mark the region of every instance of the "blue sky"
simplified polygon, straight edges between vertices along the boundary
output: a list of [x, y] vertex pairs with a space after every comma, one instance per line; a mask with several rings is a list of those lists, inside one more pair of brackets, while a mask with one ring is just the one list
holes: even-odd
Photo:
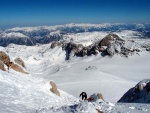
[[6, 27], [27, 26], [33, 26], [52, 25], [60, 24], [73, 23], [150, 23], [150, 0], [0, 0], [0, 27]]

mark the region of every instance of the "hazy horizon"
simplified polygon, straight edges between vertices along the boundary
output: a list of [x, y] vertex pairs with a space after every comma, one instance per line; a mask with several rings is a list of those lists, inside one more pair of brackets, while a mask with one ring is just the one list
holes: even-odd
[[125, 24], [129, 25], [140, 24], [146, 24], [144, 25], [149, 24], [150, 24], [150, 23], [66, 23], [62, 24], [52, 24], [40, 25], [36, 24], [38, 25], [23, 25], [9, 26], [0, 26], [0, 29], [5, 30], [5, 29], [9, 29], [17, 27], [36, 27], [49, 26], [54, 26], [61, 25], [74, 24]]

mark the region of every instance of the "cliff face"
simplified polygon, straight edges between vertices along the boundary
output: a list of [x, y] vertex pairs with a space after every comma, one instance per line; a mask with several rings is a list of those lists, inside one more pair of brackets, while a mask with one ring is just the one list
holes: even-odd
[[147, 80], [143, 80], [140, 82], [134, 87], [128, 90], [118, 102], [134, 103], [150, 103], [150, 79], [145, 79]]

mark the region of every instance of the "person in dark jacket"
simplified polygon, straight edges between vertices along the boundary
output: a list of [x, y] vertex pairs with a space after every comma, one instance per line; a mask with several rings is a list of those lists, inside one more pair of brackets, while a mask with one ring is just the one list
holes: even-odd
[[86, 92], [82, 92], [79, 97], [82, 97], [82, 100], [86, 100], [87, 99], [87, 95]]

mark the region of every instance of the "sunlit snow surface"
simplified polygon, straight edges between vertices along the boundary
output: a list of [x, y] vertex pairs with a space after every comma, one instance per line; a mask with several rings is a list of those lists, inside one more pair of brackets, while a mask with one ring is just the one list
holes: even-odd
[[52, 87], [49, 84], [49, 80], [44, 79], [40, 78], [36, 78], [31, 75], [26, 75], [15, 72], [11, 70], [9, 73], [1, 71], [0, 72], [0, 92], [1, 90], [0, 97], [0, 112], [3, 113], [25, 113], [34, 112], [39, 109], [44, 108], [53, 108], [54, 111], [59, 107], [66, 105], [70, 105], [74, 104], [78, 102], [78, 99], [60, 90], [60, 92], [61, 96], [59, 97], [51, 93], [49, 89]]
[[[150, 56], [149, 52], [141, 52], [140, 55], [135, 55], [131, 57], [127, 58], [121, 57], [116, 55], [113, 58], [97, 56], [93, 56], [80, 58], [73, 57], [71, 61], [65, 61], [65, 52], [59, 47], [53, 48], [55, 49], [50, 49], [50, 44], [46, 45], [37, 46], [29, 47], [25, 46], [11, 45], [6, 48], [1, 48], [2, 50], [7, 51], [9, 55], [13, 58], [20, 56], [25, 61], [28, 71], [32, 74], [28, 75], [21, 74], [13, 71], [9, 73], [0, 71], [0, 88], [1, 92], [0, 97], [1, 99], [0, 104], [1, 108], [0, 110], [4, 113], [18, 113], [35, 112], [39, 113], [50, 112], [57, 112], [61, 113], [74, 112], [87, 112], [92, 113], [96, 112], [94, 108], [96, 106], [106, 112], [114, 112], [118, 111], [127, 112], [149, 112], [150, 105], [140, 104], [122, 104], [108, 103], [109, 102], [115, 102], [120, 99], [123, 94], [130, 88], [136, 85], [140, 80], [148, 78], [150, 70], [149, 69], [150, 61], [147, 60]], [[90, 104], [86, 102], [79, 101], [77, 98], [82, 91], [87, 92], [88, 96], [96, 92], [102, 93], [106, 101], [106, 103], [96, 103]], [[61, 91], [61, 98], [49, 92], [50, 87], [49, 82], [51, 80], [55, 81]], [[70, 93], [68, 94], [64, 92]]]
[[[120, 55], [116, 55], [111, 58], [107, 56], [103, 58], [100, 54], [96, 56], [86, 56], [82, 58], [80, 57], [72, 57], [70, 61], [65, 61], [65, 51], [63, 51], [61, 47], [57, 47], [53, 49], [50, 49], [50, 44], [31, 46], [24, 46], [11, 44], [7, 47], [0, 47], [0, 49], [6, 52], [11, 58], [13, 60], [18, 57], [24, 60], [26, 65], [27, 69], [30, 73], [29, 75], [21, 74], [10, 69], [10, 73], [6, 72], [0, 71], [0, 112], [3, 113], [53, 113], [53, 112], [60, 113], [97, 113], [96, 108], [102, 109], [104, 112], [109, 113], [109, 112], [113, 113], [118, 112], [127, 113], [135, 113], [150, 112], [150, 104], [131, 104], [116, 103], [123, 95], [126, 91], [133, 87], [140, 81], [144, 79], [149, 79], [150, 67], [150, 53], [144, 51], [134, 55], [127, 58], [121, 57]], [[78, 43], [82, 43], [88, 45], [99, 39], [103, 38], [108, 33], [102, 32], [101, 35], [98, 32], [88, 33], [76, 34], [67, 35], [71, 38], [75, 38], [74, 41]], [[106, 102], [102, 102], [88, 103], [88, 102], [79, 100], [79, 94], [84, 91], [87, 92], [88, 96], [94, 93], [102, 93]], [[49, 90], [52, 87], [48, 84], [50, 80], [53, 80], [57, 85], [60, 92], [61, 96], [59, 97], [51, 93]], [[128, 36], [135, 36], [133, 31], [125, 31], [123, 32], [116, 32], [121, 38], [125, 37], [130, 39], [134, 38]], [[135, 41], [141, 44], [149, 43], [149, 39], [136, 39]], [[132, 44], [128, 44], [127, 47], [133, 47]]]
[[108, 23], [96, 24], [78, 24], [73, 23], [69, 24], [61, 25], [47, 26], [27, 27], [17, 27], [8, 29], [0, 30], [0, 45], [3, 46], [7, 46], [12, 43], [21, 45], [25, 45], [32, 46], [40, 43], [41, 44], [47, 44], [53, 41], [63, 40], [64, 41], [70, 41], [70, 38], [75, 39], [73, 40], [77, 42], [75, 43], [80, 43], [87, 46], [88, 45], [92, 44], [90, 43], [95, 43], [96, 40], [100, 40], [101, 39], [109, 33], [115, 33], [121, 37], [122, 38], [129, 38], [127, 39], [134, 38], [150, 38], [150, 24], [130, 24], [116, 23], [112, 24]]

